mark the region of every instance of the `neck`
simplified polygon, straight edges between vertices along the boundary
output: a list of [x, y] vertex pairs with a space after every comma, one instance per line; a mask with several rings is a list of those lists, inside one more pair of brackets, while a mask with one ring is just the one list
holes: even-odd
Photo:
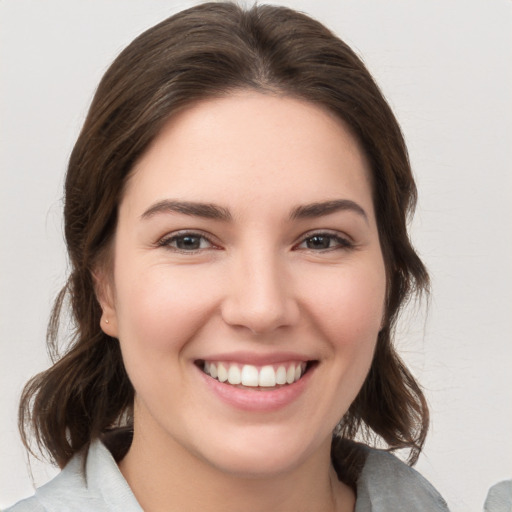
[[190, 512], [222, 512], [243, 510], [247, 512], [267, 512], [274, 509], [283, 512], [353, 512], [355, 501], [353, 490], [338, 480], [330, 461], [330, 440], [304, 462], [285, 472], [269, 475], [240, 475], [222, 471], [191, 453], [179, 444], [168, 438], [163, 442], [153, 435], [147, 437], [135, 429], [133, 441], [129, 451], [120, 464], [120, 469], [145, 512], [170, 512], [186, 510]]

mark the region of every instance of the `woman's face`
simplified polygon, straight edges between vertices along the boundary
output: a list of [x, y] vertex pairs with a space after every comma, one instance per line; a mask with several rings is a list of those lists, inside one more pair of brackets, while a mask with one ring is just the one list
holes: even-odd
[[355, 398], [369, 370], [384, 311], [385, 273], [372, 201], [369, 166], [357, 143], [342, 123], [315, 105], [295, 99], [244, 91], [224, 98], [204, 101], [174, 116], [135, 167], [121, 204], [115, 238], [113, 276], [104, 306], [103, 329], [119, 339], [126, 368], [135, 390], [135, 439], [152, 453], [194, 458], [223, 471], [251, 475], [277, 473], [300, 465], [320, 453], [328, 454], [332, 430]]

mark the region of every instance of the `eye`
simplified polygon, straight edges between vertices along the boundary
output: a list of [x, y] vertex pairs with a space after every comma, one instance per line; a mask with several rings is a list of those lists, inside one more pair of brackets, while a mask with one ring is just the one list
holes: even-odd
[[328, 233], [314, 233], [307, 236], [295, 247], [299, 249], [305, 249], [313, 251], [323, 251], [341, 249], [348, 249], [353, 247], [355, 245], [347, 238], [343, 237], [338, 234]]
[[204, 234], [193, 232], [179, 232], [162, 238], [157, 244], [160, 247], [165, 247], [180, 252], [195, 252], [206, 249], [217, 248]]

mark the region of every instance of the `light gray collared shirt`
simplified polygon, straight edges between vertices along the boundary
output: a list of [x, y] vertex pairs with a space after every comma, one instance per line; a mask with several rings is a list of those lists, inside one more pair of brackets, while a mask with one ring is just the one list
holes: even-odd
[[[33, 497], [19, 502], [5, 512], [143, 512], [141, 508], [108, 449], [98, 439], [91, 444], [87, 459], [85, 475], [82, 470], [82, 456], [76, 454], [62, 471], [52, 480], [38, 489]], [[357, 498], [355, 512], [447, 512], [448, 508], [444, 500], [428, 481], [417, 472], [389, 453], [380, 450], [368, 449], [369, 453], [357, 484]]]

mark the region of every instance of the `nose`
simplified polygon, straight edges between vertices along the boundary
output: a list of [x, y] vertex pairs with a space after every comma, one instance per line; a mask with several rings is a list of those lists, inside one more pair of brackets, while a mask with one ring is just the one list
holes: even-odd
[[285, 266], [278, 258], [260, 253], [245, 257], [241, 255], [233, 264], [230, 274], [230, 282], [227, 287], [227, 292], [222, 305], [222, 316], [225, 322], [232, 326], [246, 329], [255, 334], [262, 334], [269, 333], [283, 327], [289, 327], [295, 325], [300, 316], [299, 307], [293, 292], [293, 280], [285, 270]]

